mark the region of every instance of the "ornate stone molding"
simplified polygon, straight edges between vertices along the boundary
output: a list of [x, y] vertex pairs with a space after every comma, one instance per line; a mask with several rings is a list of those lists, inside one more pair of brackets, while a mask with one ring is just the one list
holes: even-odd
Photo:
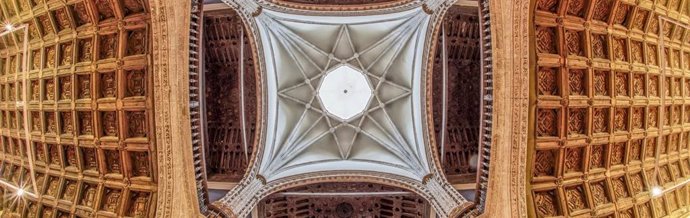
[[494, 86], [493, 125], [490, 163], [491, 163], [485, 209], [481, 217], [527, 217], [526, 206], [526, 162], [529, 88], [529, 0], [516, 0], [514, 1], [490, 1], [490, 8], [491, 24]]
[[243, 217], [250, 213], [253, 208], [246, 205], [256, 205], [259, 201], [268, 196], [281, 190], [312, 184], [334, 182], [366, 182], [394, 186], [410, 190], [422, 197], [429, 200], [431, 204], [439, 215], [443, 217], [452, 217], [465, 211], [474, 205], [470, 202], [465, 202], [459, 205], [455, 203], [462, 198], [449, 183], [444, 182], [444, 178], [436, 176], [431, 176], [423, 183], [399, 176], [376, 173], [360, 172], [340, 172], [338, 173], [314, 173], [292, 177], [285, 178], [271, 182], [266, 183], [261, 176], [248, 177], [238, 184], [239, 189], [234, 189], [223, 198], [218, 201], [212, 203], [212, 206], [229, 217]]
[[158, 200], [156, 206], [156, 217], [187, 217], [200, 215], [194, 179], [191, 139], [189, 126], [188, 69], [188, 57], [189, 29], [180, 27], [189, 27], [189, 18], [191, 4], [184, 0], [152, 0], [150, 4], [152, 16], [153, 50], [153, 68], [155, 108], [155, 127], [158, 165]]
[[379, 9], [395, 7], [405, 5], [415, 1], [413, 0], [395, 0], [372, 3], [362, 4], [341, 5], [321, 4], [312, 4], [293, 2], [288, 1], [284, 0], [269, 0], [268, 3], [271, 3], [281, 7], [294, 9], [295, 10], [324, 11], [354, 11], [375, 10]]

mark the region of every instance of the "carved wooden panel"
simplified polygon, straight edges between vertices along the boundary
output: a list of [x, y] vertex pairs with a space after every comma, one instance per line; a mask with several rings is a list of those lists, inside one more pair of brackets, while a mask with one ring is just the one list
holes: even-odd
[[[18, 205], [3, 200], [2, 208], [8, 208], [6, 216], [18, 217], [153, 217], [157, 187], [157, 162], [155, 156], [153, 108], [151, 68], [151, 39], [149, 2], [142, 0], [89, 0], [59, 1], [23, 0], [13, 4], [4, 4], [16, 1], [4, 1], [0, 6], [9, 23], [28, 25], [29, 40], [27, 53], [28, 69], [22, 69], [23, 30], [2, 37], [0, 84], [0, 145], [0, 169], [1, 179], [13, 185], [31, 184], [28, 154], [32, 154], [36, 181], [36, 198], [28, 197]], [[10, 196], [9, 190], [2, 188], [3, 196]], [[26, 74], [26, 94], [22, 89]], [[33, 193], [33, 186], [25, 189]], [[25, 135], [24, 128], [30, 131]]]
[[[687, 208], [687, 188], [683, 186], [674, 188], [660, 197], [650, 197], [650, 189], [658, 184], [666, 188], [672, 187], [675, 181], [684, 181], [689, 178], [690, 157], [689, 142], [690, 131], [687, 127], [690, 121], [690, 70], [690, 43], [684, 17], [688, 16], [687, 4], [681, 1], [567, 0], [535, 0], [533, 53], [536, 63], [532, 71], [533, 90], [530, 133], [532, 151], [528, 174], [532, 189], [528, 199], [532, 202], [531, 214], [537, 217], [562, 216], [608, 217], [658, 217], [680, 213], [681, 208]], [[659, 22], [659, 16], [682, 18], [673, 22]]]
[[[442, 154], [445, 174], [451, 183], [475, 183], [477, 170], [470, 168], [470, 161], [478, 161], [472, 156], [477, 157], [479, 144], [478, 139], [479, 134], [480, 100], [480, 88], [481, 78], [479, 60], [480, 56], [479, 41], [479, 20], [478, 16], [469, 15], [458, 7], [451, 7], [444, 18], [447, 58], [447, 79], [446, 124], [444, 146]], [[441, 146], [443, 106], [443, 79], [442, 36], [439, 36], [436, 52], [433, 75], [432, 86], [434, 130], [436, 134], [436, 142]], [[554, 90], [546, 90], [555, 86], [545, 87], [544, 92], [558, 92]], [[546, 82], [556, 82], [554, 79]]]
[[[241, 58], [240, 45], [243, 26], [238, 16], [233, 12], [229, 13], [212, 14], [205, 16], [204, 30], [206, 39], [204, 47], [205, 57], [205, 94], [208, 140], [206, 149], [206, 167], [208, 179], [222, 181], [239, 181], [247, 168], [248, 159], [252, 154], [253, 141], [257, 113], [256, 108], [256, 97], [253, 60], [248, 37], [245, 33], [244, 76], [245, 81], [240, 81]], [[245, 155], [241, 117], [245, 115], [248, 151]], [[241, 103], [240, 83], [244, 84], [245, 113], [243, 115], [240, 107]], [[137, 94], [136, 87], [131, 87], [132, 93]]]
[[[259, 206], [259, 217], [265, 217], [269, 218], [276, 217], [407, 217], [411, 218], [418, 217], [425, 217], [429, 210], [429, 206], [424, 199], [412, 193], [403, 194], [405, 190], [375, 184], [359, 183], [324, 183], [290, 189], [282, 192], [276, 193], [262, 200]], [[383, 191], [388, 192], [399, 192], [402, 194], [396, 195], [361, 195], [347, 196], [329, 195], [309, 195], [309, 193], [348, 192], [359, 192], [374, 193]], [[290, 193], [299, 193], [305, 195], [293, 195]]]

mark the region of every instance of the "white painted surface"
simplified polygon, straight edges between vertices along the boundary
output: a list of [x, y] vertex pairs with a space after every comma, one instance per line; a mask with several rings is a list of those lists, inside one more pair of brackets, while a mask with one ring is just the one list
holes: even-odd
[[372, 90], [366, 77], [359, 71], [347, 65], [342, 65], [327, 73], [322, 82], [318, 90], [318, 96], [325, 109], [331, 114], [339, 118], [344, 122], [363, 112], [372, 96]]

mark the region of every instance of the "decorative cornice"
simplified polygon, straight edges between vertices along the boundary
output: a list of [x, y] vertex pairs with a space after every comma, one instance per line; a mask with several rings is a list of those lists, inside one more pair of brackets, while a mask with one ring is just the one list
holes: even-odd
[[232, 8], [236, 10], [240, 15], [250, 16], [251, 17], [255, 17], [261, 14], [262, 8], [261, 4], [260, 6], [258, 2], [259, 1], [251, 0], [222, 0], [223, 2], [227, 4]]
[[277, 6], [288, 8], [296, 10], [317, 11], [359, 11], [374, 10], [378, 10], [397, 7], [412, 3], [419, 0], [394, 0], [382, 2], [375, 3], [359, 4], [348, 5], [328, 4], [311, 4], [291, 2], [284, 0], [268, 0], [268, 2], [273, 4]]

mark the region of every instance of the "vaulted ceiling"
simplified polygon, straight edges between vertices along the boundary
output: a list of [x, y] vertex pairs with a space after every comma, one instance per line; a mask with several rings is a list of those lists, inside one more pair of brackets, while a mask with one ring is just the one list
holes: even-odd
[[[347, 181], [367, 181], [371, 178], [401, 182], [430, 201], [440, 214], [450, 214], [455, 201], [464, 204], [461, 196], [442, 177], [437, 177], [438, 169], [433, 157], [438, 150], [428, 147], [425, 118], [427, 118], [424, 100], [428, 93], [424, 88], [425, 55], [430, 51], [428, 40], [430, 29], [438, 19], [431, 8], [424, 9], [418, 4], [409, 3], [414, 7], [400, 7], [389, 12], [371, 12], [354, 15], [327, 13], [299, 14], [267, 2], [255, 3], [243, 1], [237, 6], [240, 13], [248, 13], [258, 4], [266, 4], [266, 8], [251, 13], [252, 18], [248, 20], [253, 37], [241, 40], [256, 40], [259, 50], [254, 52], [263, 72], [262, 96], [265, 110], [259, 113], [263, 127], [255, 129], [261, 132], [253, 163], [242, 181], [224, 198], [213, 203], [214, 207], [232, 214], [244, 215], [260, 199], [252, 196], [262, 196], [293, 182], [308, 184], [310, 180], [320, 178], [343, 178]], [[469, 40], [450, 34], [455, 50], [451, 51], [453, 64], [467, 65], [477, 55], [476, 34], [468, 33]], [[229, 58], [237, 61], [237, 49], [213, 50], [234, 53], [226, 56], [212, 51], [209, 61]], [[460, 25], [449, 25], [455, 33], [476, 30], [477, 25], [464, 23]], [[454, 160], [468, 161], [471, 152], [456, 153]], [[239, 45], [233, 38], [226, 45]], [[427, 7], [441, 7], [441, 3], [436, 2]], [[465, 65], [453, 73], [470, 69]], [[467, 173], [466, 169], [450, 173]], [[215, 38], [218, 31], [212, 31], [211, 37]], [[221, 32], [228, 32], [227, 28], [220, 28]], [[472, 128], [469, 123], [464, 128]], [[435, 53], [428, 56], [434, 59]]]

